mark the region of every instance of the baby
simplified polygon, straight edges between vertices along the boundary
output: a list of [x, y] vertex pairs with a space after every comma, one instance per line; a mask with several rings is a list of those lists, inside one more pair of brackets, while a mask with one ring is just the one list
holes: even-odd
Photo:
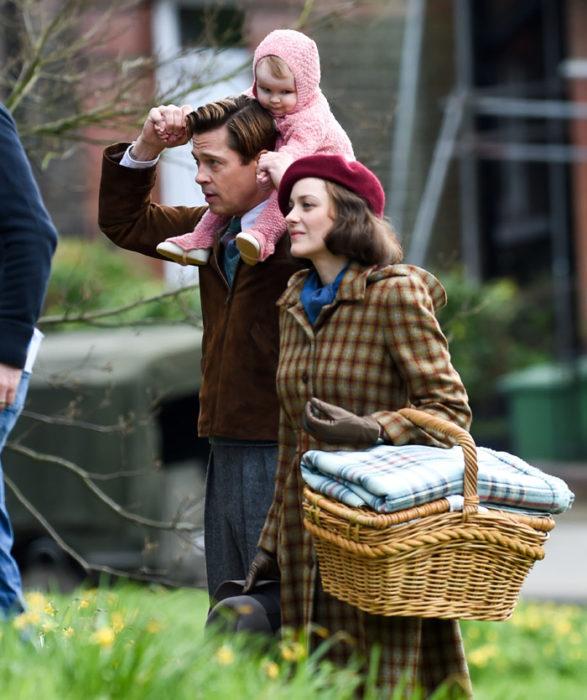
[[[355, 160], [350, 140], [341, 126], [334, 117], [320, 87], [320, 66], [317, 45], [308, 36], [293, 30], [275, 30], [265, 37], [255, 51], [253, 64], [254, 82], [247, 94], [256, 99], [274, 117], [278, 135], [276, 150], [289, 156], [293, 160], [317, 153], [339, 154], [350, 160]], [[286, 225], [278, 206], [276, 193], [272, 192], [265, 208], [258, 217], [253, 228], [236, 234], [236, 245], [244, 262], [250, 265], [266, 260], [274, 251], [276, 243], [286, 233]], [[162, 255], [183, 264], [201, 265], [207, 263], [217, 232], [227, 225], [228, 219], [208, 211], [192, 232], [167, 239], [157, 246], [157, 251]], [[259, 184], [269, 184], [269, 167], [264, 170], [261, 156], [258, 177]], [[270, 161], [267, 153], [264, 159], [268, 166]]]

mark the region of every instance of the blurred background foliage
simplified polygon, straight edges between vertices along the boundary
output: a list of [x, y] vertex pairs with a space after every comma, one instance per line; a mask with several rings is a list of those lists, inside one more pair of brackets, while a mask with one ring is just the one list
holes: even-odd
[[477, 284], [467, 279], [459, 267], [438, 275], [448, 294], [448, 305], [440, 311], [439, 318], [449, 342], [453, 363], [459, 372], [468, 391], [474, 414], [473, 433], [480, 443], [501, 448], [507, 448], [507, 414], [503, 399], [498, 390], [499, 378], [512, 371], [552, 360], [552, 328], [553, 320], [549, 305], [540, 303], [545, 291], [543, 285], [521, 288], [509, 278], [502, 278], [481, 284]]
[[[89, 326], [114, 327], [131, 324], [142, 324], [168, 322], [186, 322], [199, 325], [200, 320], [199, 294], [192, 288], [169, 293], [164, 279], [154, 276], [152, 267], [148, 260], [116, 248], [104, 238], [92, 240], [61, 238], [55, 257], [41, 327], [45, 330], [70, 330]], [[111, 315], [94, 316], [95, 312], [102, 313], [119, 310]]]

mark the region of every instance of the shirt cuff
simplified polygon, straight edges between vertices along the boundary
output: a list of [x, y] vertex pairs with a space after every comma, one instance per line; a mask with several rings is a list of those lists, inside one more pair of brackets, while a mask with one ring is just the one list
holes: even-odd
[[133, 169], [145, 169], [153, 167], [156, 165], [159, 159], [159, 156], [152, 160], [144, 161], [135, 160], [131, 155], [131, 149], [134, 144], [128, 145], [128, 147], [119, 163], [121, 166]]

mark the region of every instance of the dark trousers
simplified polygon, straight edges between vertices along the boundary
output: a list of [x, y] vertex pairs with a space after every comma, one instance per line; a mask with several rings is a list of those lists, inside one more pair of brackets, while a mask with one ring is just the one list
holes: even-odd
[[211, 596], [224, 580], [245, 579], [250, 564], [256, 553], [259, 536], [273, 498], [275, 473], [277, 461], [277, 444], [264, 442], [249, 442], [216, 438], [210, 438], [211, 448], [207, 471], [204, 527], [205, 549], [208, 589]]

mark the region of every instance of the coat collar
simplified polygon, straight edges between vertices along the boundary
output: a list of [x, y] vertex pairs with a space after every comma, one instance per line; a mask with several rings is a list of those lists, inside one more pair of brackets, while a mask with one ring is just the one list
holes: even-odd
[[[352, 260], [341, 282], [336, 296], [335, 303], [342, 301], [358, 301], [364, 298], [369, 274], [378, 266], [373, 266], [365, 267]], [[301, 306], [300, 295], [306, 279], [310, 271], [307, 269], [299, 271], [292, 276], [289, 281], [286, 289], [277, 302], [277, 306], [291, 307], [297, 305]]]
[[352, 261], [344, 275], [339, 287], [334, 302], [323, 307], [314, 325], [309, 322], [300, 299], [300, 294], [310, 270], [302, 270], [296, 273], [290, 278], [287, 288], [276, 304], [285, 308], [294, 318], [309, 338], [313, 338], [320, 327], [341, 302], [356, 302], [361, 300], [365, 297], [367, 281], [370, 274], [376, 266], [365, 267], [356, 262]]

